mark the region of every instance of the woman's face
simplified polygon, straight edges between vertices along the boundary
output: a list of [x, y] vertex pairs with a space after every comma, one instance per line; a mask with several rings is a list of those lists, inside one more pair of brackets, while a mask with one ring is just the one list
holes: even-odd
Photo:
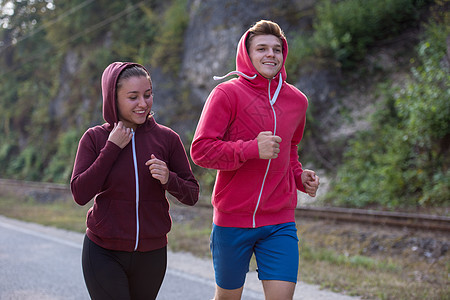
[[281, 42], [279, 38], [273, 35], [269, 34], [270, 35], [257, 35], [253, 37], [250, 43], [249, 50], [249, 56], [251, 60], [253, 65], [259, 73], [264, 77], [268, 79], [272, 79], [280, 70], [282, 66], [283, 60], [282, 46]]
[[132, 77], [122, 80], [120, 86], [117, 91], [117, 100], [119, 120], [123, 122], [126, 127], [136, 129], [138, 125], [143, 124], [146, 120], [151, 110], [153, 102], [152, 86], [150, 80], [146, 77], [141, 76], [137, 77]]

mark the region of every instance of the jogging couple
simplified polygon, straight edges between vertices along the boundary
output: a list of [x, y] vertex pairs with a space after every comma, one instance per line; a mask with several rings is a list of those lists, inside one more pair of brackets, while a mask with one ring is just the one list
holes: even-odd
[[[297, 203], [297, 189], [314, 197], [319, 185], [319, 178], [314, 171], [303, 169], [298, 156], [298, 146], [304, 133], [307, 99], [297, 88], [286, 82], [285, 62], [288, 52], [288, 45], [282, 29], [275, 22], [260, 20], [244, 33], [237, 46], [236, 69], [219, 80], [231, 75], [237, 76], [217, 85], [209, 95], [199, 120], [190, 151], [193, 162], [202, 167], [218, 170], [212, 198], [214, 213], [210, 244], [216, 279], [215, 300], [240, 299], [252, 254], [256, 257], [258, 276], [262, 283], [266, 299], [292, 299], [297, 279], [299, 260], [298, 240], [295, 222], [295, 210]], [[103, 117], [107, 123], [88, 129], [80, 140], [71, 181], [71, 189], [76, 202], [82, 206], [94, 199], [94, 203], [87, 216], [87, 227], [82, 256], [83, 273], [91, 299], [155, 299], [165, 276], [167, 260], [167, 235], [171, 226], [166, 190], [184, 204], [193, 205], [198, 201], [199, 186], [191, 170], [187, 156], [178, 134], [169, 128], [158, 124], [152, 116], [153, 92], [150, 74], [143, 66], [135, 63], [116, 62], [107, 67], [102, 75]]]

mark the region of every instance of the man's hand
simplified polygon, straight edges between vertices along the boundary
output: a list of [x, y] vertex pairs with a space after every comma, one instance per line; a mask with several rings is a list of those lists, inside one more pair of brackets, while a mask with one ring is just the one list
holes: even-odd
[[319, 182], [319, 178], [315, 173], [314, 171], [310, 170], [304, 170], [302, 174], [301, 175], [301, 179], [306, 192], [309, 196], [314, 197], [315, 197], [320, 183]]
[[123, 149], [130, 141], [132, 138], [132, 133], [131, 129], [124, 126], [121, 120], [117, 123], [115, 123], [113, 129], [109, 135], [108, 140], [112, 142], [118, 146]]
[[280, 152], [279, 145], [282, 139], [278, 136], [272, 135], [272, 131], [263, 131], [265, 132], [260, 132], [258, 136], [257, 137], [258, 144], [259, 156], [261, 159], [273, 159], [278, 157], [278, 153]]

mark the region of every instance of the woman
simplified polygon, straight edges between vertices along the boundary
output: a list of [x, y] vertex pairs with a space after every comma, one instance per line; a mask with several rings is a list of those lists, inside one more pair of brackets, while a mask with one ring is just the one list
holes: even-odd
[[151, 113], [153, 101], [153, 93], [150, 75], [144, 67], [135, 63], [115, 62], [108, 66], [102, 75], [103, 113], [105, 124], [88, 129], [80, 140], [75, 161], [71, 182], [71, 188], [74, 199], [79, 205], [84, 205], [94, 198], [94, 202], [87, 215], [87, 227], [82, 256], [83, 273], [88, 290], [92, 299], [155, 299], [157, 295], [165, 274], [167, 257], [167, 234], [171, 227], [168, 202], [165, 195], [166, 190], [182, 203], [193, 206], [198, 200], [199, 186], [193, 175], [182, 143], [178, 135], [172, 130], [156, 123]]

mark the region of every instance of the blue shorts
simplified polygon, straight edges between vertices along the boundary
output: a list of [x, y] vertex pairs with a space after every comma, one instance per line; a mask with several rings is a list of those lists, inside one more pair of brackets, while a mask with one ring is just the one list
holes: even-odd
[[247, 228], [223, 227], [213, 224], [213, 227], [210, 240], [210, 244], [215, 272], [216, 284], [223, 289], [236, 289], [242, 287], [245, 281], [246, 274], [249, 270], [249, 262], [254, 252], [258, 270], [258, 278], [261, 280], [276, 280], [293, 282], [297, 282], [299, 256], [297, 230], [294, 222], [275, 225], [265, 226], [257, 228]]

